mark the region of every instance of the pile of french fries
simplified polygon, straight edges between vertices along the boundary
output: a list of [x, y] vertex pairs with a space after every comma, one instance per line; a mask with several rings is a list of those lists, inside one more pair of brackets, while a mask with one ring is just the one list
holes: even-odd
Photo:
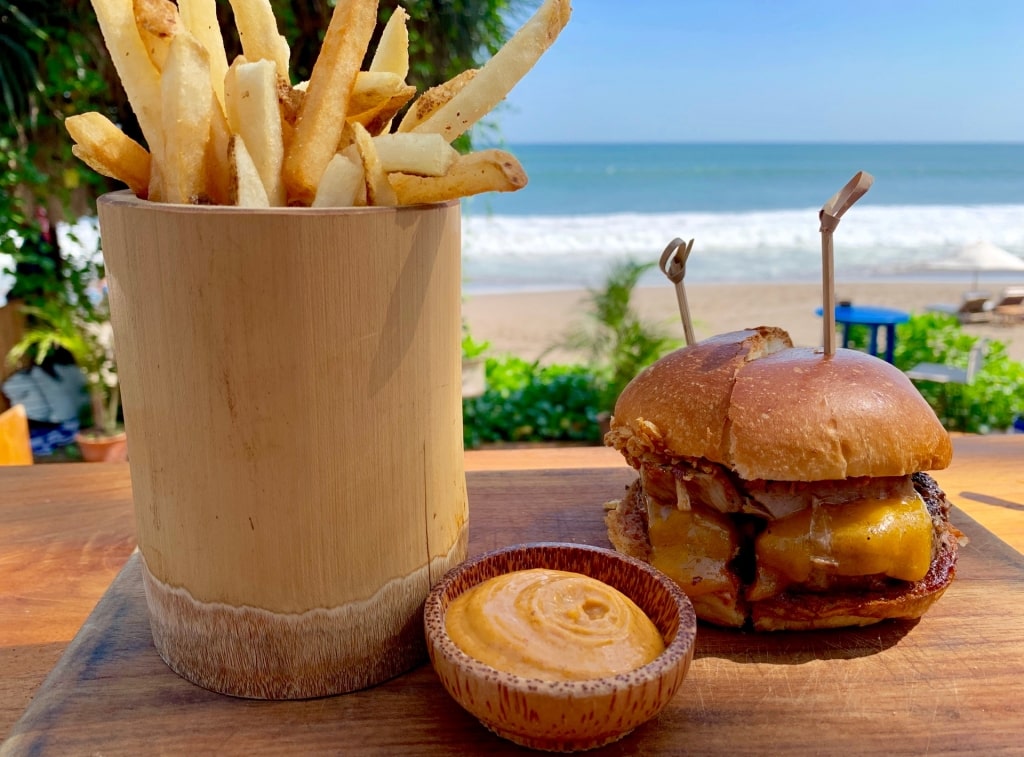
[[[269, 0], [230, 0], [243, 52], [229, 64], [213, 0], [91, 0], [106, 44], [149, 149], [128, 137], [102, 113], [86, 113], [65, 119], [75, 155], [96, 171], [126, 184], [138, 197], [160, 202], [251, 207], [296, 206], [327, 207], [407, 205], [440, 202], [489, 191], [514, 191], [526, 185], [527, 177], [518, 161], [506, 151], [492, 149], [461, 155], [449, 144], [493, 109], [548, 49], [569, 20], [570, 0], [546, 0], [536, 13], [487, 63], [420, 94], [405, 81], [409, 70], [407, 13], [399, 6], [389, 19], [367, 70], [361, 70], [377, 20], [378, 0], [338, 0], [309, 81], [293, 84], [289, 72], [290, 46], [280, 33]], [[398, 124], [395, 116], [411, 102]]]

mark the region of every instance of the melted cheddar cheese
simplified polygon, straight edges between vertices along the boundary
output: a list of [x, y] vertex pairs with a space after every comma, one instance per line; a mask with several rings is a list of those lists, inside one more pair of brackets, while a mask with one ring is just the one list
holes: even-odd
[[705, 594], [735, 591], [737, 587], [735, 578], [726, 566], [739, 551], [738, 535], [726, 516], [706, 509], [678, 509], [673, 506], [660, 505], [649, 497], [648, 502], [649, 539], [652, 547], [650, 560], [653, 565], [675, 580], [691, 598]]
[[931, 518], [922, 499], [915, 493], [899, 499], [864, 500], [840, 505], [817, 505], [770, 524], [756, 539], [756, 554], [760, 580], [769, 579], [765, 572], [778, 574], [770, 581], [775, 584], [807, 582], [815, 571], [842, 576], [856, 576], [880, 574], [910, 582], [922, 580], [927, 573], [932, 559], [933, 529]]
[[912, 490], [902, 497], [862, 500], [839, 505], [818, 504], [771, 523], [751, 542], [741, 536], [732, 518], [703, 507], [680, 507], [660, 504], [653, 496], [647, 499], [651, 563], [676, 581], [693, 600], [710, 593], [726, 595], [740, 593], [739, 578], [734, 574], [734, 558], [753, 549], [754, 580], [741, 591], [748, 601], [759, 601], [780, 594], [791, 584], [826, 585], [830, 576], [858, 576], [881, 575], [914, 583], [926, 577], [932, 560], [934, 533], [931, 517], [921, 497]]

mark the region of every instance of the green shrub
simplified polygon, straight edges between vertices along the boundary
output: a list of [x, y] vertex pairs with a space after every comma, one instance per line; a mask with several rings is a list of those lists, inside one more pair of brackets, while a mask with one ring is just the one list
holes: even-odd
[[462, 359], [469, 360], [481, 358], [487, 351], [490, 347], [490, 341], [479, 341], [474, 338], [467, 327], [464, 324], [461, 345]]
[[596, 443], [601, 442], [601, 416], [611, 410], [620, 392], [635, 375], [667, 352], [680, 346], [680, 342], [668, 336], [657, 326], [643, 321], [632, 307], [631, 297], [642, 275], [655, 265], [626, 260], [613, 266], [602, 288], [590, 290], [585, 324], [575, 329], [551, 349], [560, 347], [579, 352], [585, 361], [583, 365], [543, 365], [516, 357], [487, 358], [487, 388], [482, 396], [463, 400], [464, 442], [467, 449], [491, 442], [569, 441]]
[[[1004, 343], [990, 339], [982, 365], [972, 384], [942, 384], [925, 381], [914, 382], [948, 430], [981, 433], [1006, 430], [1011, 427], [1015, 419], [1024, 414], [1024, 364], [1009, 357]], [[955, 317], [938, 313], [913, 315], [908, 323], [897, 326], [898, 335], [894, 357], [895, 366], [906, 371], [921, 362], [934, 362], [966, 368], [969, 352], [979, 338], [965, 332]]]
[[[512, 356], [487, 359], [487, 390], [482, 396], [464, 400], [464, 441], [467, 449], [491, 442], [571, 441], [601, 443], [600, 416], [610, 396], [608, 377], [585, 365], [542, 365]], [[1009, 357], [1004, 343], [991, 340], [982, 367], [970, 386], [921, 381], [916, 385], [948, 430], [977, 433], [1007, 430], [1024, 412], [1024, 364]], [[936, 362], [965, 367], [969, 353], [978, 338], [964, 331], [956, 319], [944, 314], [922, 314], [899, 326], [893, 362], [903, 371], [921, 362]]]
[[920, 362], [935, 362], [942, 363], [962, 357], [962, 363], [950, 363], [966, 365], [966, 357], [977, 338], [965, 332], [955, 317], [942, 313], [913, 314], [908, 322], [897, 326], [897, 337], [894, 353], [894, 364], [902, 370], [907, 370]]
[[[837, 326], [838, 341], [841, 347], [858, 350], [867, 351], [870, 339], [870, 334], [867, 326], [856, 324], [852, 324], [846, 329], [842, 326]], [[843, 335], [846, 334], [847, 340], [845, 344], [842, 343]]]
[[681, 341], [669, 336], [661, 325], [650, 323], [642, 319], [632, 306], [632, 295], [642, 276], [656, 265], [626, 259], [613, 264], [603, 286], [589, 291], [589, 306], [585, 314], [587, 322], [573, 330], [556, 346], [583, 353], [590, 369], [602, 385], [600, 404], [602, 410], [611, 411], [618, 396], [633, 377], [665, 354], [681, 346]]
[[463, 400], [464, 442], [467, 450], [489, 442], [571, 441], [596, 443], [600, 441], [599, 404], [602, 387], [600, 383], [583, 365], [557, 365], [541, 366], [513, 356], [487, 358], [487, 388], [482, 396]]

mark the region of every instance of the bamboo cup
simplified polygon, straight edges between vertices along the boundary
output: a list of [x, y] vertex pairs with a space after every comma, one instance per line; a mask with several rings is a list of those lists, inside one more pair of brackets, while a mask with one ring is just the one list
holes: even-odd
[[461, 410], [460, 219], [458, 202], [409, 208], [247, 210], [148, 203], [124, 192], [101, 197], [99, 210], [123, 400], [144, 581], [156, 650], [173, 670], [201, 686], [237, 696], [277, 699], [302, 698], [354, 691], [394, 676], [425, 660], [421, 607], [432, 585], [466, 556], [468, 514], [463, 463]]

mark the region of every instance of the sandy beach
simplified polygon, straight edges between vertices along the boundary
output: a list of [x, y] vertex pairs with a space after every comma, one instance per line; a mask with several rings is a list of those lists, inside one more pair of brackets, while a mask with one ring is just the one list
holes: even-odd
[[[567, 361], [576, 357], [560, 349], [551, 349], [571, 327], [585, 323], [588, 293], [582, 290], [468, 295], [462, 309], [474, 338], [491, 342], [492, 354], [513, 354], [530, 360], [543, 356], [545, 362]], [[686, 287], [697, 340], [719, 333], [763, 324], [784, 327], [796, 345], [820, 346], [822, 342], [822, 321], [813, 311], [821, 304], [821, 285], [811, 283], [691, 284]], [[924, 312], [931, 303], [959, 304], [964, 287], [962, 283], [862, 283], [836, 285], [837, 300], [852, 300], [855, 304], [891, 307], [914, 313]], [[633, 304], [644, 317], [661, 324], [682, 340], [682, 330], [674, 289], [667, 281], [664, 287], [637, 288]], [[1024, 323], [1009, 326], [990, 323], [964, 325], [966, 332], [1006, 343], [1010, 357], [1024, 362]], [[989, 288], [998, 295], [999, 286]]]

